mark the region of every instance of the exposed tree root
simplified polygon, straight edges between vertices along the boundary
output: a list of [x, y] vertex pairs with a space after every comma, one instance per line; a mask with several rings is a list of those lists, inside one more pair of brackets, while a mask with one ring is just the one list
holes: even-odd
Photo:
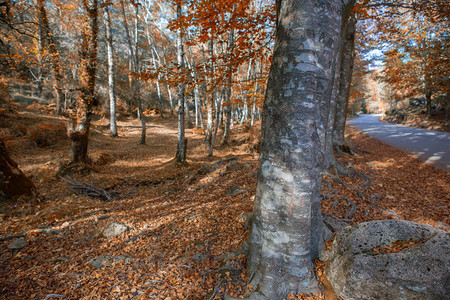
[[355, 190], [360, 198], [365, 199], [365, 195], [357, 188], [351, 185], [346, 183], [343, 181], [338, 177], [330, 173], [327, 173], [325, 174], [336, 182], [342, 185], [351, 189]]
[[350, 155], [354, 155], [354, 152], [352, 150], [352, 146], [351, 148], [348, 144], [344, 144], [342, 145], [336, 145], [333, 147], [336, 152], [340, 155], [343, 154]]
[[350, 209], [344, 214], [344, 218], [350, 218], [355, 214], [356, 214], [358, 206], [352, 201], [346, 197], [343, 198], [347, 201], [347, 203], [351, 205]]
[[355, 147], [352, 147], [352, 151], [353, 150], [363, 153], [368, 154], [372, 154], [372, 152], [365, 150]]
[[345, 167], [345, 166], [340, 163], [336, 161], [334, 165], [335, 170], [338, 175], [341, 175], [349, 177], [358, 177], [358, 174], [354, 169]]

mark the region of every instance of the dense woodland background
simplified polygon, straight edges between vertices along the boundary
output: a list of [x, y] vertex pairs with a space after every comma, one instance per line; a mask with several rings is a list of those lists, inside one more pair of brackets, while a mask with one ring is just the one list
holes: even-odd
[[[95, 90], [88, 108], [107, 118], [116, 115], [140, 115], [155, 112], [172, 114], [178, 105], [178, 87], [181, 82], [184, 86], [187, 124], [205, 128], [209, 145], [213, 140], [216, 118], [225, 129], [224, 143], [228, 138], [227, 128], [235, 123], [254, 122], [260, 115], [272, 52], [275, 22], [275, 6], [272, 1], [181, 1], [134, 1], [96, 2], [98, 8], [91, 12], [88, 1], [77, 3], [69, 1], [3, 1], [0, 6], [2, 30], [0, 54], [3, 90], [10, 86], [10, 93], [18, 103], [25, 105], [42, 102], [52, 104], [57, 113], [73, 117], [83, 92], [84, 64], [95, 70]], [[362, 1], [354, 7], [356, 51], [349, 109], [349, 113], [391, 111], [413, 98], [427, 102], [426, 117], [431, 118], [432, 109], [446, 110], [448, 101], [448, 8], [444, 1], [435, 1], [386, 3], [382, 1]], [[177, 61], [177, 47], [183, 47], [183, 62]], [[177, 45], [178, 32], [183, 36], [181, 45]], [[179, 3], [182, 7], [178, 15], [176, 7]], [[112, 136], [117, 129], [112, 128]]]
[[[187, 1], [81, 0], [22, 1], [0, 0], [0, 122], [1, 156], [21, 174], [20, 189], [10, 188], [1, 194], [1, 226], [0, 299], [42, 299], [51, 295], [64, 295], [71, 299], [111, 298], [128, 300], [146, 296], [161, 299], [201, 298], [213, 299], [229, 292], [240, 297], [252, 289], [245, 269], [247, 256], [240, 251], [248, 233], [247, 214], [252, 212], [257, 178], [261, 117], [275, 37], [276, 7], [272, 0]], [[354, 8], [343, 38], [350, 45], [342, 61], [336, 98], [339, 103], [334, 118], [345, 125], [346, 118], [361, 113], [385, 113], [384, 120], [449, 132], [450, 114], [448, 4], [444, 1], [405, 1], [358, 1]], [[338, 178], [328, 172], [324, 175], [322, 185], [322, 212], [352, 223], [389, 218], [412, 220], [449, 230], [449, 175], [349, 128], [342, 127], [333, 140], [337, 165], [353, 171]], [[128, 226], [125, 234], [107, 240], [102, 232], [112, 221]], [[11, 239], [27, 237], [27, 247], [16, 251], [6, 248]], [[296, 295], [300, 299], [324, 298], [319, 295]], [[323, 265], [317, 260], [316, 273], [320, 276]], [[93, 265], [98, 258], [107, 265]]]

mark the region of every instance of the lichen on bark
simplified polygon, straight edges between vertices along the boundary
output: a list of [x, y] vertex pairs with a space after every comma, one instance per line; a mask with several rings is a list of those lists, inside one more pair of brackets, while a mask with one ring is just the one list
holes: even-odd
[[312, 259], [318, 256], [319, 249], [323, 244], [324, 225], [321, 218], [320, 203], [320, 187], [326, 140], [331, 137], [326, 134], [335, 66], [339, 49], [341, 23], [350, 10], [353, 1], [308, 1], [282, 0], [277, 2], [277, 32], [273, 60], [269, 75], [263, 112], [260, 169], [254, 207], [255, 217], [250, 236], [249, 272], [253, 279], [250, 284], [255, 288], [250, 299], [284, 299], [288, 293], [318, 293], [318, 286], [313, 269]]

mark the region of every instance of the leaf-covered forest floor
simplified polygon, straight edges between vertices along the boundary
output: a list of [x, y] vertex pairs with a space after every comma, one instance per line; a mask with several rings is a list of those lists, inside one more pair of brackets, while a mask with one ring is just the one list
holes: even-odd
[[426, 108], [418, 106], [420, 107], [408, 107], [394, 111], [389, 114], [382, 117], [381, 120], [387, 122], [412, 127], [445, 132], [450, 133], [450, 122], [445, 120], [445, 110], [432, 109], [430, 118], [426, 120]]
[[[65, 170], [64, 176], [119, 194], [119, 198], [108, 202], [74, 194], [59, 176], [58, 171], [69, 155], [69, 144], [65, 136], [66, 119], [46, 114], [40, 106], [32, 109], [18, 108], [16, 113], [0, 111], [0, 136], [6, 139], [12, 157], [18, 162], [19, 166], [36, 184], [42, 197], [40, 202], [21, 199], [17, 202], [2, 203], [0, 213], [0, 299], [46, 299], [63, 295], [68, 299], [204, 299], [219, 299], [225, 292], [239, 297], [250, 289], [245, 268], [246, 257], [235, 253], [246, 239], [248, 232], [245, 222], [245, 213], [251, 213], [255, 191], [258, 157], [253, 148], [258, 131], [247, 126], [234, 126], [230, 146], [216, 148], [213, 157], [208, 157], [201, 129], [187, 129], [188, 145], [188, 166], [176, 165], [173, 160], [177, 137], [176, 119], [148, 116], [147, 145], [138, 145], [140, 133], [139, 121], [132, 119], [119, 120], [119, 138], [111, 138], [108, 134], [108, 120], [101, 119], [94, 122], [89, 149], [92, 165]], [[365, 221], [390, 218], [399, 218], [428, 224], [447, 230], [450, 223], [450, 175], [407, 154], [374, 140], [349, 127], [348, 139], [355, 148], [355, 156], [342, 155], [337, 157], [342, 163], [353, 168], [366, 176], [353, 178], [340, 176], [340, 181], [325, 176], [323, 184], [323, 212], [356, 223]], [[113, 221], [127, 226], [128, 230], [121, 235], [109, 239], [102, 236], [102, 231]], [[7, 246], [12, 240], [3, 239], [19, 233], [26, 233], [27, 246], [18, 251], [11, 251]], [[91, 265], [96, 261], [107, 265], [102, 267]], [[298, 295], [297, 299], [307, 299], [305, 295]]]

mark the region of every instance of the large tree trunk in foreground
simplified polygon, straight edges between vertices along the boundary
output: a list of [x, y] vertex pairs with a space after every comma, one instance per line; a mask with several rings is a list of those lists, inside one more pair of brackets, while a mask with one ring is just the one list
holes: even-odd
[[250, 283], [255, 289], [250, 299], [285, 299], [288, 293], [305, 293], [318, 292], [318, 284], [313, 271], [312, 258], [317, 257], [319, 249], [323, 243], [323, 224], [320, 211], [320, 193], [321, 177], [324, 155], [324, 143], [325, 130], [322, 118], [329, 111], [320, 111], [330, 106], [323, 104], [330, 101], [333, 78], [333, 63], [338, 55], [341, 24], [344, 14], [348, 14], [351, 9], [350, 1], [306, 1], [282, 0], [277, 2], [277, 35], [272, 65], [270, 71], [263, 111], [262, 136], [260, 167], [254, 207], [255, 215], [250, 238], [249, 273], [255, 275]]
[[352, 78], [354, 57], [355, 53], [355, 40], [356, 18], [351, 16], [346, 26], [343, 48], [342, 61], [340, 71], [339, 89], [338, 91], [335, 116], [333, 132], [333, 148], [343, 151], [348, 152], [348, 147], [345, 138], [345, 129], [347, 114]]
[[72, 142], [72, 162], [88, 162], [88, 146], [90, 127], [92, 108], [95, 102], [94, 89], [95, 91], [97, 56], [98, 13], [98, 0], [93, 0], [90, 5], [87, 0], [83, 0], [83, 6], [87, 13], [86, 20], [83, 25], [82, 36], [82, 42], [80, 48], [80, 57], [81, 59], [79, 85], [80, 95], [78, 101], [78, 106], [77, 113], [74, 120], [73, 128], [69, 135]]

